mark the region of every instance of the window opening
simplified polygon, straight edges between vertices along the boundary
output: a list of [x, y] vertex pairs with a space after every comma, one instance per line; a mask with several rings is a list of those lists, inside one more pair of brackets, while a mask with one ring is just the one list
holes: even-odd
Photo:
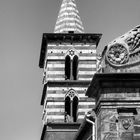
[[78, 105], [78, 98], [75, 96], [73, 99], [73, 121], [76, 122], [77, 118]]
[[65, 99], [65, 122], [76, 122], [77, 121], [77, 117], [78, 105], [78, 98], [76, 92], [74, 90], [70, 90], [66, 96]]
[[78, 57], [79, 56], [75, 55], [75, 51], [73, 50], [69, 50], [68, 55], [66, 55], [65, 60], [65, 80], [77, 80], [78, 68]]
[[70, 117], [70, 112], [71, 114], [70, 109], [70, 97], [67, 96], [65, 99], [65, 109], [66, 115], [69, 115]]
[[70, 75], [71, 71], [71, 60], [69, 55], [67, 55], [65, 59], [65, 77], [66, 81], [68, 78], [70, 81], [70, 77], [71, 73]]
[[77, 75], [78, 63], [78, 56], [75, 55], [73, 59], [73, 79], [76, 80], [77, 80]]

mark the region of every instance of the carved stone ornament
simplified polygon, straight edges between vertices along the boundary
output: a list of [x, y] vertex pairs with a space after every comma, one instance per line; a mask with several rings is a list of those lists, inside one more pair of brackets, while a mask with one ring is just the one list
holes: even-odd
[[107, 62], [111, 65], [114, 66], [118, 67], [123, 66], [130, 66], [133, 62], [133, 65], [138, 62], [139, 62], [139, 57], [138, 53], [140, 53], [140, 25], [138, 26], [121, 36], [117, 38], [111, 42], [106, 46], [107, 49], [105, 54]]
[[74, 50], [69, 50], [69, 54], [70, 56], [74, 56], [75, 54]]
[[66, 97], [69, 96], [72, 101], [75, 96], [78, 97], [78, 95], [75, 90], [71, 89], [70, 89], [66, 95]]
[[128, 44], [130, 52], [132, 52], [132, 53], [138, 50], [139, 50], [140, 46], [140, 25], [138, 26], [127, 33], [127, 36], [125, 42]]
[[124, 64], [128, 61], [129, 55], [129, 53], [126, 47], [125, 46], [125, 45], [117, 43], [109, 47], [108, 51], [106, 55], [106, 57], [109, 63], [111, 63], [113, 65], [120, 65]]
[[128, 119], [123, 119], [122, 121], [122, 125], [125, 130], [128, 130], [132, 125], [133, 124], [132, 119], [126, 118]]

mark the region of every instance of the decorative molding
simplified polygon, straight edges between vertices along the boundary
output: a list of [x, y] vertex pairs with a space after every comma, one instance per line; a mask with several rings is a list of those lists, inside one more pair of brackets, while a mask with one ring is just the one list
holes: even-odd
[[[117, 38], [108, 44], [105, 48], [102, 54], [102, 59], [100, 63], [103, 63], [104, 61], [105, 65], [102, 65], [103, 71], [99, 71], [102, 72], [123, 72], [121, 71], [128, 72], [135, 72], [135, 67], [140, 65], [140, 30], [140, 25], [138, 26], [137, 26], [133, 29], [121, 36]], [[131, 70], [129, 70], [129, 69], [134, 68]], [[128, 70], [127, 69], [128, 68], [129, 68]]]
[[115, 44], [109, 47], [107, 53], [106, 54], [106, 58], [109, 63], [110, 63], [112, 64], [110, 65], [119, 66], [128, 62], [129, 56], [129, 52], [127, 48], [128, 47], [124, 47], [126, 46], [118, 43]]

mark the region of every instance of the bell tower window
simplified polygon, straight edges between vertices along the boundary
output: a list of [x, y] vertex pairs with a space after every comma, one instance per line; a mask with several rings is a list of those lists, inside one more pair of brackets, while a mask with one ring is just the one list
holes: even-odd
[[73, 58], [73, 79], [76, 80], [77, 80], [77, 74], [78, 62], [78, 56], [76, 54]]
[[77, 120], [77, 116], [78, 104], [78, 97], [76, 95], [73, 99], [73, 121], [76, 122]]
[[74, 50], [69, 50], [69, 51], [65, 58], [65, 80], [77, 80], [78, 68], [78, 58], [77, 53], [76, 55]]
[[78, 105], [78, 97], [76, 92], [72, 89], [71, 90], [70, 89], [66, 95], [65, 100], [65, 122], [76, 122], [77, 121], [77, 117]]
[[69, 117], [71, 113], [70, 106], [71, 101], [69, 96], [68, 95], [65, 99], [65, 111], [66, 115], [69, 115]]
[[68, 79], [70, 79], [71, 71], [71, 59], [69, 55], [67, 55], [65, 59], [65, 77], [66, 81]]

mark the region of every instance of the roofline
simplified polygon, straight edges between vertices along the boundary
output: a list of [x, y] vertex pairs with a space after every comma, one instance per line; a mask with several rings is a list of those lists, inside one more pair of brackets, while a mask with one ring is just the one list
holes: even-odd
[[42, 37], [42, 41], [40, 55], [39, 63], [39, 67], [42, 68], [44, 67], [45, 56], [46, 54], [47, 44], [50, 43], [60, 43], [64, 42], [69, 43], [67, 42], [72, 43], [95, 43], [97, 47], [101, 38], [102, 34], [98, 33], [73, 33], [69, 32], [71, 33], [44, 33]]
[[99, 89], [102, 88], [129, 88], [131, 87], [136, 88], [140, 87], [140, 73], [96, 73], [93, 77], [92, 81], [91, 81], [90, 85], [87, 90], [86, 95], [86, 96], [94, 98], [96, 97]]

